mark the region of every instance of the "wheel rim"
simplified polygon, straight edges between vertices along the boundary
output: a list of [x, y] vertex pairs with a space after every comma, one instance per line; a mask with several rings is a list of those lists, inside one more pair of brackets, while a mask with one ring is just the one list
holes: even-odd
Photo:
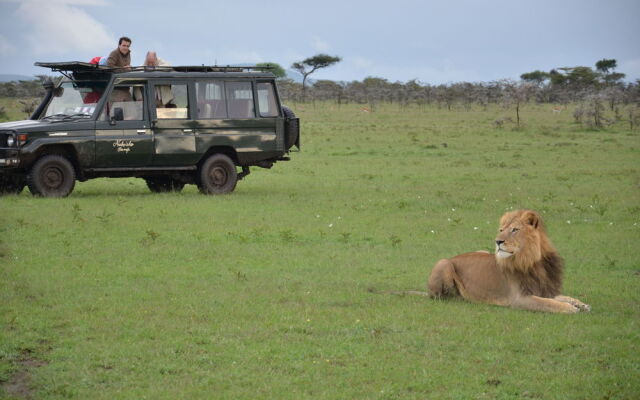
[[228, 179], [228, 174], [225, 168], [221, 166], [213, 166], [210, 171], [209, 175], [209, 179], [212, 185], [217, 186], [223, 186], [227, 183]]
[[51, 166], [44, 169], [41, 174], [41, 180], [43, 185], [48, 189], [57, 189], [61, 187], [64, 183], [64, 172], [59, 168], [55, 166]]

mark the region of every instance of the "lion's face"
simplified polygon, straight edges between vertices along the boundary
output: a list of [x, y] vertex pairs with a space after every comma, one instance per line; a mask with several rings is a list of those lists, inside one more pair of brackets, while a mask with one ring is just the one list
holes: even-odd
[[499, 232], [495, 240], [496, 246], [496, 256], [499, 261], [511, 258], [515, 258], [521, 261], [535, 262], [541, 258], [541, 235], [544, 235], [543, 229], [540, 216], [536, 212], [528, 210], [519, 210], [504, 214], [501, 218]]

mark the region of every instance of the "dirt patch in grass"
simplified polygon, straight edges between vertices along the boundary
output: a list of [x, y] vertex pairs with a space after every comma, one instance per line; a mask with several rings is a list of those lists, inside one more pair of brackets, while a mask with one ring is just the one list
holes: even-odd
[[0, 383], [0, 387], [8, 396], [16, 398], [31, 399], [33, 394], [33, 390], [30, 384], [31, 380], [31, 372], [35, 369], [43, 366], [47, 364], [47, 362], [34, 358], [29, 351], [23, 351], [16, 363], [18, 367], [18, 371], [11, 375], [7, 381]]

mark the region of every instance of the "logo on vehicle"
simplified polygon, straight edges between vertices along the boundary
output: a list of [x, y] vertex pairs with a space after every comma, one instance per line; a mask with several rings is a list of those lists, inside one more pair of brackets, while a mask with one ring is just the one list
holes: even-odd
[[118, 139], [113, 143], [113, 147], [118, 151], [116, 152], [121, 152], [128, 153], [134, 145], [134, 143], [130, 140], [126, 140]]

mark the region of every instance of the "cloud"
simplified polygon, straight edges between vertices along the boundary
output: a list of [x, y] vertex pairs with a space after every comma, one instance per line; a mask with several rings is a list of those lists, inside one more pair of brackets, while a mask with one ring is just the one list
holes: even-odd
[[325, 41], [321, 39], [316, 37], [313, 41], [313, 47], [315, 51], [322, 52], [327, 52], [330, 50], [331, 46]]
[[25, 0], [4, 0], [5, 2], [16, 3], [22, 3], [27, 2], [41, 4], [71, 5], [80, 6], [105, 6], [109, 5], [109, 2], [105, 0]]
[[13, 53], [15, 50], [15, 48], [11, 43], [5, 36], [1, 35], [0, 36], [0, 55], [7, 55]]
[[21, 3], [16, 12], [17, 16], [31, 28], [25, 35], [29, 50], [36, 55], [64, 56], [69, 54], [86, 53], [116, 46], [116, 39], [108, 33], [106, 27], [77, 6], [102, 6], [108, 4], [100, 0], [28, 0]]
[[367, 70], [371, 69], [374, 65], [374, 63], [370, 60], [366, 58], [359, 56], [357, 56], [352, 58], [350, 63], [357, 69]]

